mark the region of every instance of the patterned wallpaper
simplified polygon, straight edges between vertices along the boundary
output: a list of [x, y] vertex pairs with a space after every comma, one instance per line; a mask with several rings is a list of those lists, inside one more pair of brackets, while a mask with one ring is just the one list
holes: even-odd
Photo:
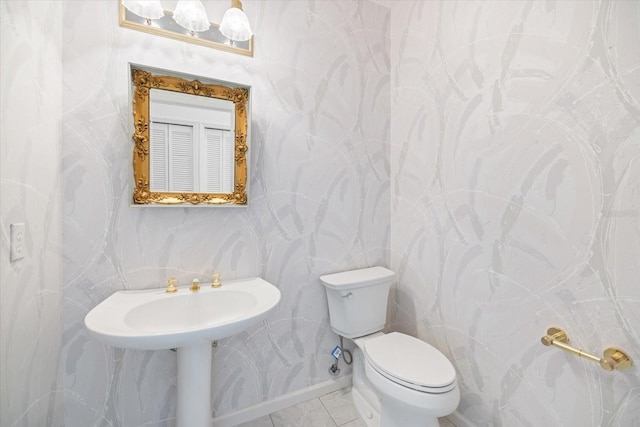
[[[325, 380], [336, 336], [329, 329], [326, 302], [318, 277], [323, 273], [376, 264], [388, 265], [400, 275], [392, 293], [392, 327], [423, 338], [442, 350], [455, 363], [462, 389], [459, 417], [479, 426], [640, 426], [640, 381], [636, 370], [606, 373], [593, 364], [538, 343], [548, 326], [564, 326], [575, 345], [595, 353], [617, 345], [639, 360], [640, 296], [640, 3], [633, 1], [276, 1], [243, 2], [258, 35], [255, 58], [246, 58], [119, 28], [115, 1], [0, 2], [2, 39], [1, 62], [1, 291], [0, 425], [101, 426], [173, 425], [176, 365], [174, 353], [126, 351], [103, 346], [86, 334], [81, 320], [88, 311], [115, 290], [163, 286], [167, 277], [176, 276], [184, 283], [220, 270], [223, 279], [260, 275], [282, 289], [282, 303], [263, 325], [224, 341], [214, 352], [213, 403], [219, 416]], [[137, 63], [249, 84], [253, 90], [250, 205], [246, 208], [130, 208], [131, 159], [127, 62]], [[7, 264], [8, 224], [25, 220], [31, 227], [29, 248], [35, 256], [20, 264]]]
[[540, 340], [550, 326], [563, 326], [575, 346], [600, 355], [604, 348], [618, 345], [640, 361], [640, 1], [567, 1], [405, 1], [392, 4], [392, 142], [391, 151], [392, 221], [392, 268], [400, 274], [394, 294], [394, 327], [432, 342], [455, 362], [463, 395], [458, 412], [477, 426], [640, 426], [640, 383], [637, 366], [626, 372], [605, 373], [596, 364], [541, 345]]
[[[260, 276], [281, 288], [282, 301], [263, 325], [221, 341], [213, 356], [213, 401], [216, 415], [226, 414], [329, 379], [330, 352], [338, 340], [329, 327], [325, 294], [318, 277], [324, 273], [388, 262], [390, 217], [389, 142], [390, 135], [389, 10], [366, 2], [283, 1], [243, 2], [258, 35], [252, 59], [117, 27], [117, 8], [113, 1], [69, 2], [65, 4], [63, 67], [63, 142], [62, 153], [64, 257], [64, 373], [66, 426], [115, 425], [171, 425], [175, 410], [176, 354], [169, 351], [145, 352], [110, 348], [89, 337], [82, 323], [87, 312], [115, 290], [165, 286], [167, 277], [176, 276], [183, 285], [198, 277], [203, 283], [217, 270], [223, 279]], [[252, 85], [252, 117], [249, 206], [245, 208], [131, 208], [131, 123], [127, 75], [130, 62]]]
[[[64, 417], [62, 383], [60, 375], [62, 290], [61, 245], [61, 204], [59, 186], [59, 165], [62, 91], [60, 86], [62, 66], [61, 60], [62, 4], [55, 2], [0, 1], [0, 395], [0, 427], [60, 426]], [[10, 263], [10, 224], [25, 223], [23, 245], [25, 258]]]

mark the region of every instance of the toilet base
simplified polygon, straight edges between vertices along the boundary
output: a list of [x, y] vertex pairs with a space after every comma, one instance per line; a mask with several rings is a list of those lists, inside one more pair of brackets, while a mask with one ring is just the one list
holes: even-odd
[[380, 398], [376, 393], [365, 373], [364, 359], [359, 347], [353, 351], [354, 364], [353, 362], [353, 384], [351, 393], [354, 404], [359, 415], [367, 427], [439, 427], [439, 423], [437, 418], [425, 418], [423, 411], [417, 411], [407, 406], [397, 406], [397, 404], [382, 404]]
[[396, 402], [393, 404], [386, 404], [383, 401], [381, 406], [380, 427], [439, 427], [439, 423], [438, 418], [430, 417], [425, 417], [424, 411], [418, 411], [407, 405], [400, 405]]
[[363, 420], [367, 427], [381, 427], [380, 415], [379, 411], [370, 404], [363, 396], [358, 389], [352, 387], [352, 399], [357, 411], [361, 418]]
[[365, 373], [363, 356], [360, 348], [353, 349], [353, 370], [352, 377], [353, 381], [352, 392], [352, 398], [357, 411], [367, 427], [380, 427], [380, 400], [374, 392], [369, 381], [366, 377]]

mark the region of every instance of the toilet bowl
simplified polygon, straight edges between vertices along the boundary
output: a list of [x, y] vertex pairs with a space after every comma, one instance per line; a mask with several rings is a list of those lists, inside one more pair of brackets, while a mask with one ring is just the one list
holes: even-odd
[[417, 338], [397, 332], [386, 334], [381, 332], [386, 321], [386, 307], [389, 288], [394, 275], [390, 270], [380, 267], [364, 269], [326, 275], [320, 278], [326, 290], [329, 303], [330, 320], [333, 330], [340, 335], [353, 340], [357, 347], [353, 356], [353, 380], [352, 395], [356, 408], [368, 427], [438, 427], [438, 418], [452, 413], [459, 404], [460, 396], [454, 367], [446, 357], [433, 346]]
[[454, 368], [445, 356], [429, 344], [416, 338], [395, 332], [374, 338], [365, 342], [363, 351], [364, 355], [365, 375], [381, 400], [381, 425], [385, 427], [397, 426], [412, 427], [438, 426], [437, 418], [448, 415], [454, 411], [458, 405], [460, 397]]

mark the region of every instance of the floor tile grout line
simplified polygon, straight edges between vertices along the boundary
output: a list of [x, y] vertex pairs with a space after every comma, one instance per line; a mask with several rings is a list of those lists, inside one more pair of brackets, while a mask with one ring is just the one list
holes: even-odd
[[[339, 427], [337, 423], [329, 411], [324, 404], [321, 399], [322, 395], [318, 397], [312, 398], [300, 403], [300, 404], [291, 406], [289, 408], [297, 406], [301, 404], [307, 403], [317, 400], [325, 414], [332, 423], [334, 425], [330, 427]], [[272, 416], [277, 413], [282, 411], [277, 411], [270, 414], [269, 415], [272, 425], [274, 427], [277, 425]], [[287, 407], [282, 410], [288, 409]]]
[[352, 422], [358, 418], [360, 418], [358, 416], [341, 424], [338, 424], [338, 422], [333, 415], [331, 411], [327, 407], [324, 402], [322, 398], [331, 395], [333, 395], [338, 392], [343, 390], [345, 389], [341, 389], [324, 395], [319, 397], [318, 398], [325, 409], [337, 427], [340, 427]]
[[317, 399], [327, 415], [329, 416], [329, 418], [333, 423], [335, 427], [338, 427], [338, 425], [334, 418], [324, 404], [324, 403], [321, 398], [324, 396], [320, 396], [310, 400], [315, 400]]
[[337, 422], [329, 410], [326, 406], [322, 399], [322, 397], [326, 396], [327, 394], [324, 395], [319, 397], [318, 398], [318, 399], [325, 410], [335, 425], [338, 426]]
[[331, 412], [327, 407], [321, 398], [326, 396], [329, 394], [325, 394], [325, 395], [318, 397], [318, 399], [330, 418], [336, 426], [337, 427], [339, 427], [338, 423]]

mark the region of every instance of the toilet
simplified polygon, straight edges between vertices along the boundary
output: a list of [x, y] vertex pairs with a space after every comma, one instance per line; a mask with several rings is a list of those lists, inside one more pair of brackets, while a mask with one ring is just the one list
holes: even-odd
[[353, 355], [353, 381], [352, 394], [355, 406], [368, 427], [439, 427], [438, 418], [451, 414], [459, 405], [460, 395], [454, 367], [444, 355], [431, 345], [417, 338], [397, 332], [382, 333], [386, 323], [387, 299], [394, 272], [382, 267], [373, 267], [320, 276], [320, 280], [325, 288], [328, 301], [331, 327], [338, 335], [353, 340], [356, 346]]

